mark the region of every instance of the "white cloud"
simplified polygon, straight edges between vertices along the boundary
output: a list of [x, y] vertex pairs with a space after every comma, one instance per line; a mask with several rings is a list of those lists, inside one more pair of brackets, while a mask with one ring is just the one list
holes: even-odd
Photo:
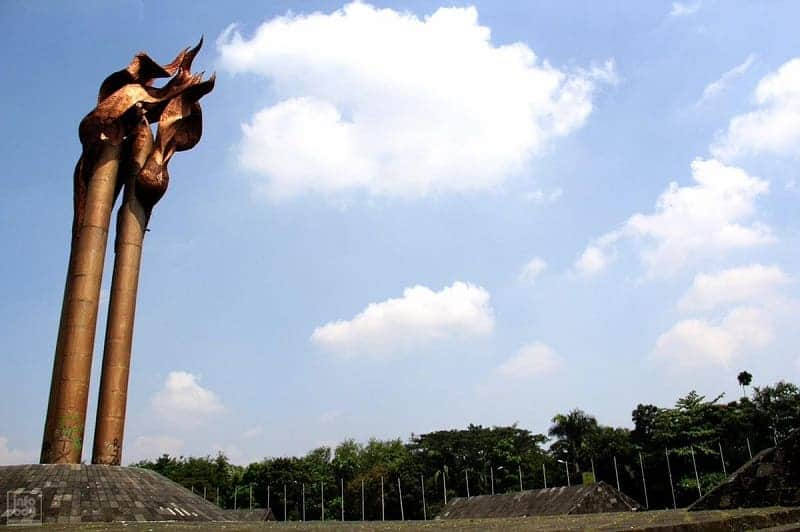
[[561, 357], [549, 346], [541, 342], [536, 342], [531, 344], [526, 345], [519, 349], [515, 355], [508, 359], [496, 368], [495, 372], [502, 377], [518, 379], [524, 379], [536, 377], [551, 373], [560, 368], [563, 364]]
[[542, 153], [552, 141], [581, 127], [592, 111], [594, 94], [600, 84], [616, 83], [613, 61], [587, 69], [559, 70], [540, 58], [524, 43], [495, 46], [490, 41], [490, 28], [480, 25], [476, 8], [442, 8], [424, 18], [355, 1], [332, 13], [290, 14], [264, 22], [249, 39], [230, 26], [217, 40], [220, 67], [232, 73], [253, 73], [269, 80], [281, 101], [259, 111], [243, 127], [243, 138], [238, 148], [242, 166], [261, 176], [260, 187], [270, 198], [279, 199], [310, 192], [333, 196], [349, 190], [362, 190], [371, 195], [413, 198], [434, 194], [494, 189], [524, 169], [531, 159]]
[[38, 453], [34, 450], [22, 450], [9, 448], [9, 442], [8, 437], [0, 436], [0, 465], [19, 465], [37, 463], [38, 461]]
[[775, 72], [769, 74], [760, 81], [755, 91], [754, 99], [757, 106], [755, 110], [732, 118], [726, 130], [712, 148], [712, 154], [725, 161], [747, 155], [766, 153], [784, 156], [800, 157], [800, 58], [794, 58], [784, 64]]
[[575, 270], [586, 275], [596, 274], [604, 268], [616, 252], [615, 245], [625, 238], [641, 243], [640, 258], [647, 268], [649, 276], [667, 276], [675, 273], [689, 263], [706, 258], [718, 256], [725, 251], [773, 242], [774, 238], [769, 227], [754, 220], [756, 199], [769, 191], [769, 183], [759, 178], [750, 176], [743, 169], [725, 165], [714, 159], [705, 160], [697, 159], [691, 165], [694, 185], [683, 187], [674, 182], [659, 196], [654, 212], [650, 214], [637, 213], [630, 217], [621, 228], [608, 233], [589, 245], [575, 264]]
[[672, 2], [671, 9], [669, 15], [672, 17], [676, 17], [687, 16], [695, 13], [702, 7], [702, 3], [699, 0], [695, 2]]
[[720, 78], [706, 86], [700, 99], [696, 105], [700, 105], [707, 101], [726, 89], [730, 84], [749, 70], [755, 60], [755, 54], [750, 54], [745, 61], [724, 73]]
[[547, 192], [541, 189], [537, 189], [523, 195], [525, 199], [534, 203], [539, 204], [553, 203], [559, 199], [560, 199], [563, 194], [563, 189], [557, 188]]
[[184, 441], [175, 437], [163, 435], [157, 435], [155, 436], [140, 436], [135, 439], [127, 452], [125, 457], [131, 462], [135, 462], [141, 460], [158, 458], [164, 454], [168, 454], [175, 457], [180, 456], [184, 447]]
[[608, 245], [589, 244], [576, 261], [574, 265], [574, 271], [578, 276], [587, 277], [591, 277], [599, 273], [607, 267], [615, 258], [615, 251]]
[[547, 264], [541, 257], [535, 257], [524, 265], [520, 273], [519, 277], [521, 281], [527, 284], [534, 284], [536, 280], [547, 268]]
[[243, 432], [242, 437], [246, 439], [250, 439], [262, 434], [264, 430], [263, 426], [257, 425], [248, 429]]
[[154, 395], [151, 401], [152, 407], [156, 414], [168, 422], [182, 428], [193, 428], [204, 424], [214, 414], [222, 412], [224, 408], [215, 393], [201, 386], [198, 381], [198, 377], [190, 373], [182, 371], [173, 371], [167, 376], [163, 388]]
[[682, 320], [658, 338], [653, 354], [654, 358], [663, 362], [676, 365], [678, 369], [690, 369], [710, 367], [729, 367], [737, 360], [752, 351], [764, 348], [773, 341], [774, 335], [772, 319], [764, 310], [753, 307], [737, 307], [729, 312], [720, 320], [694, 319]]
[[729, 269], [711, 274], [701, 273], [695, 276], [692, 286], [679, 302], [679, 307], [685, 311], [709, 311], [721, 306], [749, 302], [759, 302], [774, 294], [777, 289], [791, 281], [790, 277], [778, 266], [764, 266], [760, 264], [755, 264], [747, 266]]
[[400, 354], [406, 354], [436, 341], [461, 339], [489, 334], [493, 331], [494, 321], [489, 292], [482, 288], [465, 282], [456, 282], [437, 292], [419, 285], [405, 289], [402, 297], [371, 304], [350, 320], [338, 320], [316, 328], [311, 337], [312, 342], [324, 349], [345, 357], [383, 357]]

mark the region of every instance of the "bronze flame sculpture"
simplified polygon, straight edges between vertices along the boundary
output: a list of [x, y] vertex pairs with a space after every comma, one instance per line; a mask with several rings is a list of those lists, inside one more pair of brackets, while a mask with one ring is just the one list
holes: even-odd
[[[199, 99], [214, 88], [215, 77], [204, 80], [190, 71], [193, 60], [202, 45], [202, 39], [196, 47], [184, 49], [170, 64], [162, 66], [143, 53], [137, 54], [126, 68], [108, 76], [101, 86], [96, 107], [80, 122], [79, 135], [83, 149], [74, 173], [74, 212], [70, 256], [58, 335], [40, 463], [80, 463], [81, 457], [100, 291], [111, 212], [117, 198], [124, 189], [122, 203], [118, 212], [115, 246], [115, 260], [111, 287], [92, 462], [100, 464], [120, 465], [137, 291], [143, 240], [153, 207], [166, 191], [169, 179], [167, 164], [175, 152], [191, 149], [199, 142], [202, 132], [202, 115]], [[152, 87], [156, 78], [171, 78], [163, 87]], [[150, 126], [157, 123], [155, 140]]]

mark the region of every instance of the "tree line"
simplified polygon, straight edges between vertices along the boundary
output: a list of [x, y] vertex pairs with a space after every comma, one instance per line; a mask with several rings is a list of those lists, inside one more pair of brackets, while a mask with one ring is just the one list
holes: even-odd
[[[753, 389], [751, 395], [726, 403], [721, 395], [709, 399], [692, 391], [668, 408], [640, 403], [632, 412], [633, 430], [600, 425], [595, 417], [579, 409], [554, 416], [547, 435], [534, 433], [515, 425], [488, 427], [469, 425], [466, 429], [437, 431], [410, 437], [409, 441], [371, 439], [364, 444], [349, 438], [334, 447], [319, 447], [300, 457], [272, 457], [244, 466], [233, 465], [224, 454], [202, 457], [164, 456], [132, 465], [154, 470], [228, 508], [249, 508], [251, 489], [254, 507], [266, 507], [269, 489], [270, 505], [277, 518], [317, 520], [322, 517], [324, 503], [325, 519], [341, 519], [342, 504], [346, 520], [360, 520], [363, 513], [366, 520], [399, 519], [402, 511], [405, 519], [422, 519], [424, 510], [429, 518], [441, 509], [444, 499], [467, 495], [467, 484], [471, 495], [517, 491], [575, 484], [595, 479], [607, 482], [651, 508], [668, 508], [674, 505], [685, 506], [713, 487], [760, 450], [771, 446], [800, 425], [800, 391], [796, 385], [782, 380], [773, 385]], [[423, 488], [426, 506], [423, 511]]]

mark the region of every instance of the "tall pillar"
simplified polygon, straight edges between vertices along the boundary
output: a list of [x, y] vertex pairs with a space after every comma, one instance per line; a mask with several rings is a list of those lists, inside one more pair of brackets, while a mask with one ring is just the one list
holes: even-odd
[[153, 148], [152, 133], [146, 119], [142, 117], [129, 142], [128, 156], [124, 170], [125, 189], [122, 204], [118, 212], [115, 245], [115, 258], [109, 304], [103, 360], [92, 456], [92, 464], [120, 465], [121, 460], [121, 450], [123, 438], [134, 324], [142, 248], [148, 218], [148, 214], [136, 195], [135, 188], [136, 177]]
[[52, 382], [41, 455], [41, 463], [80, 463], [81, 456], [100, 290], [107, 242], [110, 215], [114, 203], [120, 146], [107, 142], [100, 145], [97, 158], [84, 158], [82, 164], [94, 164], [89, 177], [86, 182], [85, 199], [80, 205], [77, 199], [71, 252], [56, 348]]
[[178, 85], [186, 85], [185, 90], [174, 96], [159, 110], [157, 136], [153, 139], [146, 111], [142, 108], [138, 124], [131, 129], [127, 142], [129, 153], [126, 157], [124, 200], [118, 215], [114, 270], [111, 289], [92, 461], [97, 464], [119, 465], [121, 461], [137, 293], [144, 235], [154, 206], [166, 192], [169, 182], [168, 163], [175, 152], [189, 150], [200, 141], [202, 130], [202, 113], [198, 100], [213, 89], [215, 77], [203, 81], [201, 75], [190, 74], [191, 63], [200, 45], [185, 54], [173, 82]]
[[[204, 81], [190, 72], [191, 63], [202, 44], [202, 39], [196, 47], [183, 49], [171, 63], [162, 67], [144, 53], [137, 54], [126, 68], [109, 75], [101, 85], [96, 107], [82, 120], [78, 130], [83, 151], [75, 172], [74, 218], [69, 262], [54, 360], [50, 394], [40, 459], [41, 463], [79, 463], [81, 458], [99, 299], [112, 207], [122, 185], [126, 185], [125, 201], [119, 213], [115, 248], [116, 256], [109, 312], [94, 457], [102, 463], [119, 463], [123, 429], [136, 297], [143, 236], [152, 207], [166, 190], [168, 179], [166, 164], [174, 152], [191, 149], [201, 136], [201, 113], [198, 100], [214, 87], [214, 77]], [[120, 180], [118, 175], [123, 147], [132, 159]], [[153, 79], [172, 76], [163, 87], [152, 87]], [[157, 121], [159, 134], [154, 142], [149, 124]]]

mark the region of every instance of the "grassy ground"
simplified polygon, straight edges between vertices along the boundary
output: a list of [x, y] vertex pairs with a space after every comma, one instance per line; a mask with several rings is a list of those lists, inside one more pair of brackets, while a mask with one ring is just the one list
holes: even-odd
[[[800, 530], [800, 508], [765, 508], [722, 511], [690, 512], [682, 510], [596, 514], [572, 516], [546, 516], [522, 518], [457, 520], [389, 522], [323, 522], [215, 523], [184, 524], [180, 523], [128, 523], [65, 525], [49, 525], [44, 528], [51, 530], [132, 531], [136, 532], [181, 531], [232, 531], [253, 532], [266, 530], [341, 531], [347, 530], [366, 531], [409, 531], [414, 530], [437, 531], [468, 530], [539, 531], [607, 530], [655, 530], [662, 531], [695, 530], [748, 530], [794, 524], [797, 528], [781, 528], [781, 530]], [[39, 527], [32, 528], [13, 527], [8, 530], [43, 530]]]

